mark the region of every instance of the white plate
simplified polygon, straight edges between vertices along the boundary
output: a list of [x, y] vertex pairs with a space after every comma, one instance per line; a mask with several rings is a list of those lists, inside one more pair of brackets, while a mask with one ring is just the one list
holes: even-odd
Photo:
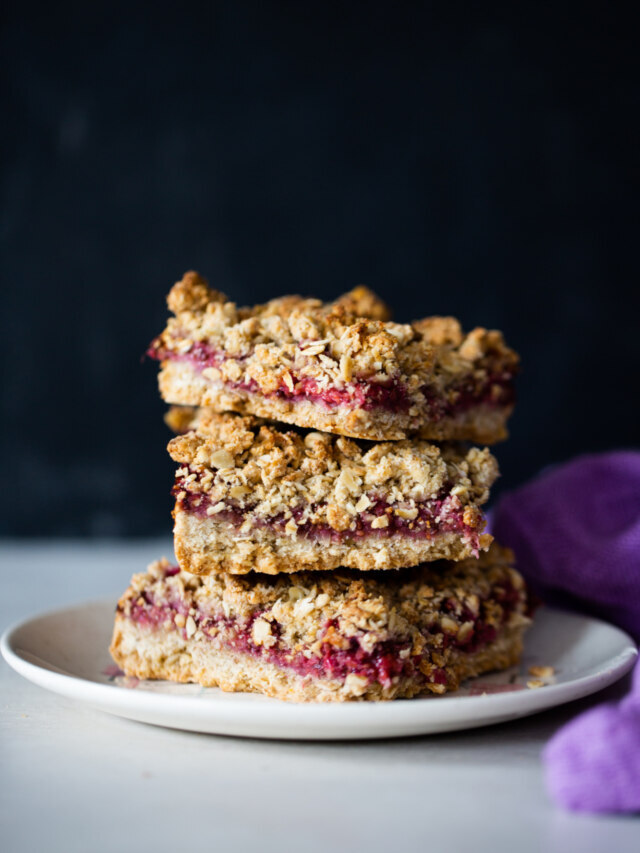
[[[471, 680], [455, 694], [379, 703], [373, 702], [291, 704], [253, 694], [229, 694], [214, 688], [130, 679], [118, 674], [107, 651], [114, 614], [114, 604], [103, 601], [52, 612], [26, 621], [3, 634], [0, 647], [7, 662], [24, 677], [49, 690], [115, 715], [152, 724], [207, 733], [266, 738], [325, 740], [400, 737], [476, 727], [514, 719], [591, 694], [613, 683], [630, 669], [638, 653], [633, 642], [623, 631], [592, 618], [546, 609], [539, 611], [533, 628], [526, 634], [525, 653], [521, 667]], [[543, 688], [527, 689], [528, 667], [534, 664], [554, 666], [555, 676]]]

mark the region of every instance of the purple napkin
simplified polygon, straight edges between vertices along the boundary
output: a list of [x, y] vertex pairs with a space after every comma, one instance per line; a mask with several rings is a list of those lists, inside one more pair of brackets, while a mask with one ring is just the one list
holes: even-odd
[[[620, 626], [640, 641], [640, 452], [623, 451], [581, 458], [546, 472], [529, 484], [505, 496], [494, 510], [492, 529], [498, 541], [514, 549], [518, 568], [543, 600], [588, 612]], [[576, 718], [553, 736], [544, 753], [548, 789], [556, 802], [569, 809], [594, 812], [640, 812], [640, 667], [636, 667], [631, 694], [620, 703], [600, 706]]]

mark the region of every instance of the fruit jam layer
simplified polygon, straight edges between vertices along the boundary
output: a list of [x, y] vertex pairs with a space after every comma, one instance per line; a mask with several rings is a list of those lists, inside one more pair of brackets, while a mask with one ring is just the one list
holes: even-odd
[[[319, 405], [329, 410], [344, 406], [349, 409], [378, 410], [408, 415], [408, 411], [417, 401], [412, 401], [404, 384], [397, 379], [391, 379], [385, 382], [370, 382], [364, 379], [357, 379], [341, 386], [323, 387], [313, 378], [289, 374], [290, 385], [282, 381], [277, 389], [265, 394], [253, 380], [241, 382], [223, 381], [224, 387], [270, 398], [286, 399], [295, 402], [304, 401]], [[423, 414], [431, 420], [438, 421], [446, 417], [453, 417], [477, 406], [499, 407], [511, 405], [514, 401], [513, 376], [510, 372], [492, 372], [479, 379], [467, 375], [464, 380], [447, 386], [445, 394], [426, 384], [421, 390]], [[148, 356], [160, 361], [171, 360], [189, 362], [198, 373], [209, 367], [218, 369], [229, 359], [228, 355], [202, 342], [194, 342], [188, 352], [180, 353], [163, 348], [153, 343], [147, 352]], [[241, 363], [251, 356], [233, 358]]]
[[[242, 507], [230, 501], [225, 502], [225, 508], [217, 510], [218, 501], [205, 492], [190, 491], [195, 481], [187, 482], [188, 475], [177, 478], [172, 493], [176, 498], [180, 509], [203, 519], [212, 518], [240, 527], [245, 521], [250, 520], [253, 527], [272, 530], [279, 536], [286, 536], [285, 527], [292, 516], [297, 525], [296, 535], [301, 538], [328, 540], [334, 543], [351, 542], [367, 537], [390, 538], [398, 535], [420, 540], [430, 540], [442, 534], [453, 533], [459, 535], [477, 550], [482, 526], [474, 526], [464, 521], [464, 508], [458, 498], [449, 494], [447, 490], [433, 499], [416, 503], [417, 516], [411, 520], [395, 514], [395, 507], [374, 496], [369, 496], [372, 505], [367, 509], [365, 518], [362, 514], [354, 515], [350, 528], [338, 531], [326, 523], [316, 523], [303, 519], [304, 514], [315, 513], [322, 508], [321, 504], [304, 505], [292, 509], [287, 516], [283, 513], [268, 517], [256, 515], [255, 507]], [[387, 527], [374, 526], [381, 518], [386, 518]]]
[[454, 418], [476, 407], [493, 408], [504, 408], [513, 406], [515, 401], [514, 374], [507, 372], [491, 373], [479, 380], [472, 377], [447, 386], [444, 394], [429, 386], [423, 386], [421, 390], [424, 398], [424, 411], [430, 421], [437, 422], [447, 418]]
[[[366, 651], [357, 638], [340, 636], [339, 621], [335, 619], [327, 620], [322, 628], [320, 652], [307, 657], [298, 647], [296, 652], [286, 646], [282, 638], [282, 626], [275, 620], [269, 621], [272, 645], [258, 644], [253, 639], [253, 623], [264, 615], [262, 611], [255, 611], [248, 620], [241, 622], [227, 616], [221, 611], [214, 614], [193, 609], [183, 600], [156, 602], [150, 592], [144, 591], [131, 605], [129, 617], [135, 623], [153, 629], [176, 630], [187, 643], [195, 633], [199, 640], [209, 640], [219, 648], [250, 655], [296, 673], [300, 676], [344, 680], [350, 673], [365, 678], [368, 684], [378, 683], [385, 687], [390, 686], [394, 678], [407, 677], [437, 684], [447, 684], [446, 670], [431, 662], [431, 652], [441, 652], [449, 647], [470, 654], [497, 639], [498, 629], [484, 620], [481, 613], [475, 614], [465, 607], [459, 618], [472, 625], [465, 630], [463, 641], [443, 631], [440, 620], [459, 607], [459, 603], [452, 600], [445, 603], [443, 612], [434, 614], [434, 622], [421, 630], [426, 644], [420, 654], [411, 655], [412, 641], [406, 637], [377, 642], [370, 651]], [[509, 585], [494, 589], [492, 599], [502, 606], [502, 624], [506, 623], [520, 598], [520, 593]], [[187, 622], [190, 614], [195, 624], [195, 631], [187, 632]], [[177, 573], [176, 568], [167, 570], [166, 576]], [[435, 644], [433, 635], [443, 635]]]

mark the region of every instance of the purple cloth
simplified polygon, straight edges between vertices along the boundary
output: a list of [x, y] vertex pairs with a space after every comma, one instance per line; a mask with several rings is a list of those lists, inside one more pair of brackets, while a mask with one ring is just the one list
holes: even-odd
[[[492, 528], [497, 540], [515, 550], [518, 568], [543, 600], [593, 614], [622, 627], [640, 642], [640, 452], [624, 451], [580, 458], [542, 474], [532, 482], [502, 498], [492, 516]], [[596, 812], [640, 812], [640, 667], [636, 667], [631, 694], [620, 703], [603, 705], [581, 715], [557, 732], [544, 751], [547, 787], [556, 802], [572, 810]]]

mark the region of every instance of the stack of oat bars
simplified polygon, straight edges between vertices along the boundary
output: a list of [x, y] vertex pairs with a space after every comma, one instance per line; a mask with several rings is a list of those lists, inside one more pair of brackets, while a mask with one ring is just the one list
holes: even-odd
[[386, 305], [363, 286], [330, 303], [290, 295], [253, 308], [239, 308], [195, 273], [187, 273], [168, 295], [172, 316], [166, 329], [151, 345], [150, 354], [161, 363], [160, 392], [170, 407], [166, 420], [176, 434], [167, 447], [177, 466], [174, 510], [176, 567], [163, 559], [136, 575], [118, 605], [111, 654], [127, 675], [219, 686], [228, 691], [254, 691], [293, 701], [381, 700], [454, 690], [467, 677], [518, 663], [524, 631], [528, 624], [525, 584], [512, 566], [512, 555], [484, 532], [483, 506], [499, 470], [489, 450], [461, 442], [493, 443], [506, 437], [505, 423], [513, 408], [513, 381], [519, 360], [498, 332], [478, 328], [465, 335], [454, 318], [432, 317], [410, 324], [391, 323]]

